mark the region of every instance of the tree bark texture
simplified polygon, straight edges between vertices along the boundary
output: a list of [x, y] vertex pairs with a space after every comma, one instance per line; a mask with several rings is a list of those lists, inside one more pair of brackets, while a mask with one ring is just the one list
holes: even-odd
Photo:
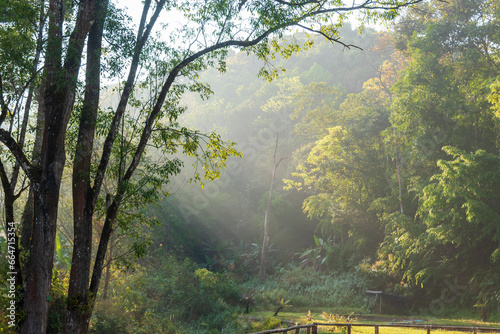
[[34, 199], [34, 222], [32, 232], [32, 243], [27, 268], [30, 274], [27, 278], [25, 295], [23, 301], [26, 314], [25, 320], [20, 324], [20, 332], [28, 334], [46, 333], [55, 243], [57, 216], [61, 180], [65, 162], [65, 138], [67, 126], [74, 102], [76, 84], [83, 48], [91, 22], [91, 10], [94, 0], [80, 1], [75, 28], [69, 39], [64, 66], [62, 62], [62, 34], [64, 17], [63, 8], [63, 0], [51, 0], [49, 4], [49, 24], [46, 55], [45, 60], [44, 75], [38, 112], [44, 115], [45, 121], [42, 137], [39, 178], [31, 177]]
[[97, 1], [92, 15], [96, 20], [90, 30], [87, 45], [86, 81], [84, 97], [80, 120], [78, 138], [76, 146], [73, 168], [73, 211], [74, 243], [68, 293], [68, 302], [65, 322], [62, 333], [87, 333], [90, 317], [86, 315], [89, 311], [90, 300], [94, 298], [88, 291], [89, 284], [92, 243], [92, 224], [95, 205], [91, 181], [91, 165], [98, 109], [100, 88], [101, 52], [104, 22], [109, 1]]

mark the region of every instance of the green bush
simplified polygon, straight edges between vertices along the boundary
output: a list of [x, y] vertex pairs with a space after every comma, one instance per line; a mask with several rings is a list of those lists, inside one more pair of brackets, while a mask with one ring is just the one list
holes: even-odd
[[48, 319], [47, 334], [56, 334], [61, 332], [63, 326], [66, 313], [67, 305], [67, 299], [66, 295], [68, 287], [68, 277], [67, 273], [61, 270], [53, 269], [52, 283], [51, 290], [49, 300], [49, 310]]
[[162, 333], [163, 334], [175, 334], [181, 332], [170, 318], [165, 318], [164, 315], [153, 311], [144, 314], [140, 326], [136, 325], [131, 329], [131, 333], [136, 334]]
[[256, 322], [252, 324], [252, 330], [253, 332], [257, 332], [274, 329], [278, 328], [282, 325], [282, 321], [279, 319], [275, 317], [268, 316], [261, 322]]
[[237, 333], [238, 324], [236, 313], [243, 310], [238, 306], [239, 300], [239, 289], [235, 282], [226, 275], [212, 272], [204, 268], [200, 269], [194, 262], [188, 259], [180, 260], [172, 256], [157, 259], [147, 265], [148, 270], [138, 266], [136, 271], [114, 283], [113, 300], [113, 305], [121, 310], [122, 318], [126, 315], [130, 318], [130, 322], [127, 326], [129, 333], [146, 333], [150, 332], [173, 333], [220, 333], [224, 331]]
[[123, 311], [119, 310], [112, 303], [105, 301], [98, 304], [95, 309], [93, 315], [91, 323], [91, 328], [90, 332], [97, 334], [128, 334], [127, 326], [130, 322], [130, 319], [128, 319], [123, 315]]

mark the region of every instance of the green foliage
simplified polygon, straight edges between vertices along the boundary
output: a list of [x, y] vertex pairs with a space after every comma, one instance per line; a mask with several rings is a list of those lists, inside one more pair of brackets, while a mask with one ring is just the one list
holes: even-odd
[[[206, 102], [189, 93], [186, 102], [188, 109], [181, 119], [187, 123], [189, 127], [215, 129], [224, 137], [238, 143], [237, 149], [243, 153], [243, 160], [230, 160], [227, 172], [222, 174], [222, 180], [202, 189], [189, 185], [186, 190], [174, 195], [186, 226], [191, 225], [190, 233], [202, 234], [188, 246], [196, 248], [199, 255], [209, 248], [205, 244], [213, 238], [221, 243], [231, 238], [239, 250], [228, 251], [233, 256], [224, 255], [224, 261], [216, 252], [208, 251], [207, 257], [201, 256], [197, 260], [215, 270], [220, 270], [222, 261], [227, 263], [226, 270], [231, 270], [232, 265], [241, 272], [242, 277], [248, 277], [258, 265], [258, 249], [251, 245], [260, 243], [261, 239], [261, 218], [256, 216], [256, 208], [266, 201], [262, 195], [268, 193], [269, 177], [269, 160], [272, 155], [272, 140], [278, 132], [280, 140], [280, 153], [285, 159], [277, 172], [277, 179], [289, 178], [294, 165], [309, 151], [311, 137], [315, 140], [328, 133], [327, 127], [334, 125], [338, 118], [335, 114], [348, 93], [359, 92], [362, 88], [363, 82], [376, 74], [375, 68], [369, 64], [381, 64], [388, 51], [383, 48], [384, 56], [380, 58], [360, 51], [337, 48], [323, 38], [314, 38], [314, 47], [290, 58], [286, 64], [280, 58], [276, 58], [276, 64], [286, 66], [289, 70], [269, 84], [255, 78], [260, 63], [242, 53], [230, 54], [227, 60], [227, 72], [222, 76], [214, 68], [200, 74], [200, 79], [209, 82], [215, 96]], [[313, 239], [308, 236], [321, 232], [315, 230], [319, 220], [308, 221], [301, 211], [302, 202], [308, 194], [281, 190], [278, 183], [272, 205], [270, 236], [276, 250], [273, 254], [276, 264], [287, 261], [296, 253], [313, 245]], [[348, 26], [344, 26], [339, 34], [368, 50], [374, 49], [379, 36], [368, 29], [362, 37]], [[320, 82], [320, 78], [305, 82], [300, 74], [311, 69], [316, 64], [320, 66], [335, 79], [330, 82]], [[342, 117], [355, 124], [362, 111], [360, 106], [356, 117], [348, 118], [352, 111], [346, 108]], [[308, 37], [298, 32], [293, 36], [300, 44]], [[343, 263], [355, 263], [361, 259], [348, 260], [344, 258]], [[342, 252], [347, 254], [353, 250], [347, 249]], [[236, 255], [242, 254], [239, 261]]]
[[264, 307], [270, 308], [276, 304], [276, 300], [287, 302], [295, 308], [306, 309], [309, 307], [320, 307], [327, 305], [331, 307], [340, 308], [363, 309], [365, 305], [364, 292], [367, 288], [367, 282], [362, 276], [360, 272], [334, 273], [327, 274], [318, 272], [308, 269], [304, 269], [297, 266], [290, 266], [283, 269], [261, 284], [256, 281], [245, 283], [245, 286], [254, 288], [256, 292], [255, 296], [256, 306], [258, 309]]
[[51, 294], [47, 297], [49, 304], [49, 313], [47, 329], [47, 333], [51, 333], [56, 334], [61, 332], [63, 327], [65, 317], [67, 308], [67, 299], [66, 294], [68, 287], [68, 283], [69, 281], [68, 276], [65, 272], [54, 269], [54, 272], [52, 278]]
[[324, 240], [323, 238], [319, 238], [314, 234], [315, 247], [312, 247], [298, 254], [301, 261], [299, 265], [303, 268], [310, 268], [316, 270], [322, 271], [329, 265], [331, 265], [332, 259], [334, 252], [334, 246], [331, 239]]
[[263, 321], [253, 322], [251, 328], [252, 328], [252, 332], [257, 332], [279, 328], [282, 324], [282, 320], [279, 319], [275, 317], [268, 316], [266, 317], [265, 317]]
[[[445, 147], [444, 150], [453, 157], [453, 160], [442, 160], [438, 162], [441, 172], [433, 176], [433, 182], [423, 189], [419, 214], [426, 226], [426, 237], [423, 247], [429, 250], [424, 252], [426, 258], [436, 259], [441, 258], [435, 265], [439, 270], [453, 271], [460, 275], [464, 274], [463, 266], [472, 272], [471, 282], [476, 282], [479, 293], [478, 302], [484, 298], [498, 304], [496, 296], [490, 294], [494, 289], [495, 278], [498, 274], [495, 269], [499, 260], [500, 220], [500, 213], [496, 204], [500, 200], [498, 196], [500, 187], [500, 157], [481, 150], [471, 153], [466, 153], [453, 147]], [[446, 263], [446, 267], [442, 269], [440, 263]], [[432, 254], [441, 251], [441, 255]], [[446, 253], [441, 250], [446, 249]]]
[[57, 233], [56, 238], [56, 253], [58, 264], [68, 271], [69, 271], [71, 266], [70, 263], [70, 255], [69, 251], [66, 250], [66, 248], [61, 239], [60, 233]]
[[[0, 27], [0, 69], [1, 73], [6, 73], [10, 71], [12, 81], [9, 82], [14, 84], [16, 80], [25, 80], [31, 76], [33, 71], [31, 62], [33, 61], [35, 44], [35, 36], [38, 25], [38, 12], [40, 5], [37, 1], [8, 0], [0, 0]], [[14, 93], [12, 85], [7, 91]]]
[[[323, 322], [332, 323], [351, 323], [356, 321], [357, 319], [354, 317], [352, 317], [353, 313], [352, 312], [349, 316], [337, 315], [336, 315], [332, 313], [324, 312], [320, 315], [323, 319], [322, 323]], [[347, 327], [343, 326], [338, 326], [337, 328], [342, 334], [346, 334], [348, 330]]]
[[[427, 9], [419, 13], [410, 11], [397, 28], [398, 47], [411, 59], [392, 89], [393, 96], [390, 119], [392, 126], [385, 133], [385, 141], [391, 156], [397, 157], [399, 164], [398, 177], [401, 183], [399, 201], [405, 213], [397, 208], [396, 190], [391, 196], [382, 197], [374, 201], [371, 208], [377, 213], [385, 230], [385, 238], [378, 251], [381, 261], [376, 264], [374, 270], [379, 273], [384, 271], [404, 280], [394, 288], [414, 295], [417, 303], [428, 304], [434, 300], [443, 309], [452, 307], [442, 301], [443, 289], [453, 277], [459, 277], [464, 287], [456, 297], [462, 305], [473, 305], [484, 296], [491, 296], [494, 284], [496, 251], [498, 247], [497, 222], [499, 214], [492, 203], [496, 202], [498, 146], [496, 135], [499, 126], [495, 118], [495, 102], [497, 70], [491, 71], [491, 66], [499, 61], [485, 49], [497, 50], [498, 34], [492, 32], [498, 28], [498, 14], [490, 1], [457, 0], [444, 3], [436, 1], [429, 3]], [[478, 45], [488, 40], [486, 49]], [[496, 306], [498, 301], [494, 296], [491, 300]]]
[[119, 334], [124, 334], [128, 333], [127, 329], [127, 325], [130, 320], [126, 317], [124, 317], [122, 312], [117, 308], [113, 306], [110, 302], [104, 301], [99, 302], [93, 314], [93, 318], [91, 324], [91, 333], [100, 334], [112, 333]]
[[285, 298], [280, 298], [278, 297], [277, 303], [278, 307], [275, 312], [274, 315], [275, 316], [277, 316], [282, 309], [288, 308], [292, 306], [289, 302], [291, 301], [287, 300], [283, 299]]
[[116, 323], [119, 328], [127, 328], [127, 332], [142, 333], [153, 332], [178, 333], [181, 328], [187, 332], [212, 333], [239, 327], [235, 313], [239, 310], [237, 306], [239, 302], [238, 287], [230, 278], [222, 274], [214, 273], [205, 268], [198, 269], [196, 265], [188, 259], [180, 260], [172, 256], [167, 256], [156, 260], [150, 259], [148, 265], [149, 269], [139, 267], [136, 271], [114, 283], [113, 297], [110, 303], [98, 307], [98, 311], [94, 316], [92, 328], [96, 330], [103, 330], [112, 323]]
[[490, 87], [491, 91], [490, 95], [488, 96], [488, 100], [492, 105], [494, 109], [494, 113], [497, 120], [500, 119], [500, 80], [498, 77], [491, 85]]
[[[337, 109], [330, 109], [329, 114], [339, 125], [329, 128], [327, 133], [319, 136], [305, 159], [298, 164], [292, 178], [285, 181], [287, 185], [286, 189], [294, 189], [307, 192], [309, 196], [303, 201], [303, 209], [309, 218], [321, 219], [321, 234], [330, 238], [331, 250], [326, 250], [320, 262], [326, 261], [326, 254], [335, 253], [330, 258], [335, 261], [337, 266], [354, 266], [365, 257], [372, 257], [380, 239], [377, 219], [369, 210], [370, 204], [377, 198], [386, 194], [387, 180], [385, 176], [386, 166], [382, 132], [388, 125], [388, 112], [383, 103], [381, 97], [384, 93], [380, 88], [368, 87], [362, 93], [349, 95]], [[357, 256], [351, 260], [339, 255], [353, 252]], [[296, 126], [305, 126], [306, 116], [302, 123]], [[317, 115], [313, 114], [310, 119], [316, 119]], [[321, 251], [317, 248], [309, 252]], [[317, 259], [318, 255], [309, 254]]]
[[[276, 78], [279, 66], [270, 63], [278, 58], [285, 59], [313, 45], [312, 38], [299, 39], [291, 38], [285, 43], [278, 43], [291, 28], [296, 26], [348, 47], [339, 38], [339, 32], [351, 11], [361, 10], [367, 21], [392, 20], [407, 2], [392, 1], [378, 2], [375, 8], [368, 2], [360, 6], [345, 4], [340, 1], [324, 2], [319, 6], [314, 2], [272, 4], [258, 1], [188, 1], [181, 3], [165, 1], [145, 2], [144, 18], [136, 35], [130, 28], [130, 19], [113, 5], [109, 6], [109, 17], [106, 10], [92, 11], [85, 7], [85, 2], [60, 1], [44, 8], [45, 4], [33, 1], [2, 1], [0, 8], [1, 36], [0, 52], [2, 119], [10, 120], [10, 131], [2, 131], [2, 141], [23, 165], [36, 194], [48, 175], [52, 175], [54, 166], [58, 166], [51, 194], [59, 194], [62, 173], [68, 161], [75, 159], [74, 180], [82, 178], [82, 186], [90, 192], [81, 198], [90, 230], [94, 218], [97, 226], [102, 221], [117, 223], [102, 231], [114, 230], [133, 237], [125, 244], [135, 258], [144, 256], [148, 240], [141, 235], [143, 225], [153, 224], [155, 219], [144, 215], [145, 207], [156, 203], [167, 194], [166, 187], [173, 176], [180, 173], [182, 164], [179, 155], [190, 157], [194, 167], [192, 180], [200, 182], [202, 178], [215, 180], [229, 157], [240, 156], [233, 142], [224, 140], [214, 132], [202, 133], [180, 125], [179, 116], [186, 110], [179, 100], [185, 92], [194, 92], [204, 99], [212, 94], [211, 86], [199, 80], [199, 72], [214, 66], [221, 72], [227, 71], [226, 61], [230, 48], [245, 50], [265, 63], [258, 74], [269, 80]], [[87, 92], [99, 92], [99, 86], [87, 75], [84, 83], [77, 73], [83, 63], [81, 52], [90, 27], [88, 50], [95, 35], [103, 42], [103, 78], [98, 74], [97, 80], [120, 81], [130, 68], [130, 74], [125, 89], [118, 85], [118, 95], [124, 97], [115, 111], [96, 110], [97, 126], [82, 113], [81, 105], [91, 105]], [[58, 126], [45, 128], [55, 133], [53, 137], [44, 132], [41, 153], [41, 175], [31, 172], [38, 163], [37, 159], [27, 162], [29, 154], [18, 151], [28, 148], [12, 129], [20, 124], [20, 105], [24, 102], [25, 88], [38, 83], [37, 72], [40, 68], [45, 75], [39, 96], [40, 113], [51, 116], [49, 120]], [[206, 301], [196, 303], [188, 298], [183, 296], [189, 307], [177, 309], [181, 318], [189, 315], [195, 320], [226, 308], [224, 300], [205, 293]], [[161, 9], [168, 13], [177, 12], [190, 22], [172, 29], [164, 37], [148, 37]], [[186, 268], [186, 275], [193, 284], [192, 289], [219, 289], [219, 295], [231, 289], [222, 283], [222, 278], [202, 271], [194, 273]], [[37, 251], [31, 254], [30, 262], [51, 268], [52, 254]], [[74, 250], [78, 254], [81, 250], [92, 252], [90, 238], [75, 236]], [[34, 210], [42, 217], [57, 216], [58, 199], [54, 199], [49, 209]], [[170, 283], [177, 288], [161, 294], [171, 296], [172, 303], [181, 303], [176, 297], [178, 284], [183, 290], [190, 291], [173, 277]], [[58, 260], [67, 264], [62, 241], [49, 239], [49, 245], [56, 245]], [[77, 129], [89, 146], [81, 151], [74, 146]], [[94, 29], [100, 25], [96, 14], [106, 14], [103, 38]], [[123, 302], [139, 319], [150, 313]], [[47, 289], [51, 280], [34, 281], [34, 288]], [[70, 278], [87, 285], [87, 274], [84, 278], [78, 273]], [[89, 256], [81, 270], [85, 273], [93, 262]], [[148, 299], [137, 291], [135, 297], [144, 305]], [[87, 57], [89, 68], [100, 69], [91, 57]], [[46, 305], [42, 295], [34, 293], [40, 299], [31, 305]], [[48, 18], [50, 27], [35, 23], [39, 17], [41, 22]], [[17, 120], [9, 111], [11, 104], [16, 106]], [[32, 58], [35, 53], [44, 55], [40, 63]], [[48, 138], [55, 138], [53, 144], [45, 145]], [[78, 190], [80, 182], [76, 180], [72, 188]], [[3, 77], [12, 77], [4, 86]], [[70, 306], [68, 319], [74, 314]], [[34, 239], [32, 245], [43, 245]], [[99, 272], [102, 261], [96, 261]], [[104, 232], [102, 241], [110, 237]], [[33, 239], [42, 234], [33, 232]], [[55, 229], [57, 222], [53, 221], [51, 226]]]

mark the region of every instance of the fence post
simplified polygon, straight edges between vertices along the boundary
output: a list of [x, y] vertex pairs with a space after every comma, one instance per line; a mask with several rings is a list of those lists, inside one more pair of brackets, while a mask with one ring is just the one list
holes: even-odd
[[311, 327], [307, 327], [306, 332], [308, 334], [310, 334], [311, 330]]
[[379, 326], [377, 325], [375, 325], [374, 328], [375, 329], [374, 334], [379, 334]]
[[317, 334], [317, 325], [313, 325], [312, 330], [312, 334]]
[[429, 326], [427, 329], [427, 334], [430, 334], [431, 333], [431, 329]]
[[351, 334], [351, 324], [348, 324], [347, 326], [348, 330], [348, 334]]
[[296, 334], [300, 334], [300, 328], [296, 328], [295, 333]]

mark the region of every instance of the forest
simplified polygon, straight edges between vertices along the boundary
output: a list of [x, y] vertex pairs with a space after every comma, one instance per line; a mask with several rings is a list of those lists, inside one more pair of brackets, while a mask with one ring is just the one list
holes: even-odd
[[[100, 0], [0, 0], [0, 215], [0, 331], [24, 333], [249, 333], [284, 325], [273, 313], [296, 312], [309, 321], [313, 314], [380, 314], [500, 322], [500, 2], [495, 0], [359, 1], [188, 1], [144, 0], [138, 17], [117, 2]], [[405, 307], [381, 306], [366, 291], [379, 291], [405, 299]]]

